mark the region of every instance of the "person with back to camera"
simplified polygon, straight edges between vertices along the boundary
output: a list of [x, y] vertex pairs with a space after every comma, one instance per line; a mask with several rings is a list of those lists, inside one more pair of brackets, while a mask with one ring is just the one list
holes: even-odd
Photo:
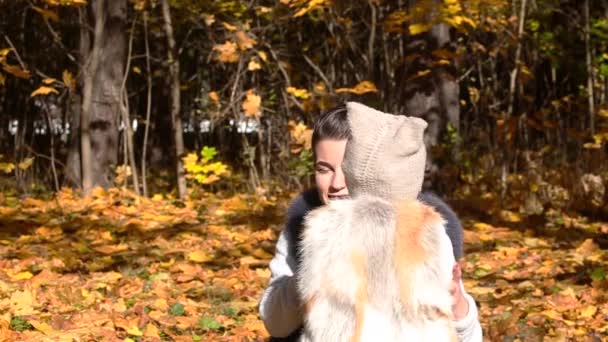
[[[358, 130], [353, 128], [347, 119], [355, 107], [370, 113], [382, 113], [356, 103], [349, 103], [346, 107], [342, 107], [323, 113], [315, 123], [313, 137], [313, 148], [315, 159], [315, 180], [316, 188], [303, 192], [293, 200], [288, 211], [285, 226], [277, 241], [276, 254], [270, 264], [271, 278], [260, 302], [260, 314], [265, 325], [275, 341], [288, 341], [298, 339], [303, 321], [303, 305], [296, 288], [296, 274], [300, 263], [298, 242], [301, 237], [303, 219], [309, 211], [337, 200], [348, 198], [349, 194], [342, 168], [342, 164], [347, 143], [356, 146]], [[452, 292], [453, 302], [451, 309], [458, 341], [480, 341], [482, 333], [477, 316], [477, 309], [474, 301], [463, 289], [459, 266], [455, 264], [453, 270]], [[419, 200], [435, 208], [446, 221], [446, 232], [450, 238], [454, 256], [457, 260], [462, 257], [462, 228], [457, 217], [447, 204], [432, 193], [424, 192], [417, 196]], [[362, 165], [352, 165], [355, 170]]]

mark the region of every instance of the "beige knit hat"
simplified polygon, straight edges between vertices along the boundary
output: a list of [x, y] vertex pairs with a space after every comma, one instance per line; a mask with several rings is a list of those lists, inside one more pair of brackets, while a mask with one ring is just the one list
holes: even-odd
[[423, 134], [428, 124], [423, 119], [401, 115], [394, 115], [385, 113], [356, 102], [346, 103], [348, 120], [351, 130], [351, 138], [347, 144], [342, 168], [346, 179], [346, 184], [351, 195], [368, 194], [377, 196], [389, 200], [415, 199], [421, 190], [424, 176], [426, 157], [426, 150], [423, 141]]

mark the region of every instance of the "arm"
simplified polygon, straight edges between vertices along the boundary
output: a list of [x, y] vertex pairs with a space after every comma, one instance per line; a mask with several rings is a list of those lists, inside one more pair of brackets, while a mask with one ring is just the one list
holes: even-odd
[[457, 335], [459, 342], [481, 342], [483, 339], [483, 333], [478, 318], [478, 311], [474, 299], [464, 291], [464, 287], [462, 281], [459, 279], [457, 287], [462, 296], [466, 302], [468, 311], [464, 317], [454, 322]]
[[[452, 294], [454, 301], [452, 310], [455, 320], [454, 322], [457, 332], [459, 342], [482, 342], [482, 330], [478, 318], [478, 312], [475, 301], [470, 295], [465, 292], [461, 277], [461, 271], [459, 266], [455, 264], [453, 270]], [[423, 202], [433, 207], [446, 221], [446, 232], [451, 240], [454, 256], [458, 261], [463, 255], [463, 229], [457, 214], [441, 198], [430, 192], [422, 192], [418, 198]]]
[[271, 271], [271, 278], [268, 286], [264, 292], [260, 302], [259, 312], [266, 328], [273, 337], [286, 337], [299, 328], [303, 321], [303, 316], [299, 298], [296, 287], [296, 278], [294, 274], [295, 266], [295, 261], [293, 257], [289, 252], [291, 248], [289, 245], [294, 240], [289, 237], [289, 233], [284, 229], [281, 233], [277, 242], [275, 255], [271, 261], [269, 266]]
[[301, 193], [292, 201], [287, 212], [285, 224], [277, 242], [275, 255], [270, 263], [271, 279], [261, 299], [259, 309], [260, 315], [269, 333], [274, 337], [286, 337], [298, 329], [303, 324], [303, 314], [297, 289], [295, 272], [297, 268], [296, 252], [296, 246], [304, 218], [309, 211], [321, 205], [316, 189], [312, 189]]

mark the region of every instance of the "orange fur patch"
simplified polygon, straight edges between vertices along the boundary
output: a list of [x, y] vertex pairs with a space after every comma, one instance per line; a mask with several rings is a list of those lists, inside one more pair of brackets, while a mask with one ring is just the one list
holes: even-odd
[[400, 285], [401, 299], [404, 305], [408, 306], [412, 301], [411, 285], [413, 281], [412, 277], [415, 271], [424, 261], [427, 257], [427, 252], [422, 244], [422, 239], [424, 231], [432, 221], [441, 220], [441, 217], [431, 208], [415, 200], [408, 200], [396, 204], [397, 224], [395, 235], [395, 253], [394, 258], [398, 281]]
[[307, 300], [305, 300], [303, 306], [304, 314], [307, 315], [310, 313], [316, 301], [316, 296], [314, 295]]
[[361, 336], [364, 318], [364, 312], [365, 306], [368, 300], [367, 285], [367, 264], [365, 256], [363, 253], [354, 250], [351, 255], [351, 261], [360, 282], [356, 292], [355, 309], [356, 317], [355, 326], [355, 330], [352, 338], [352, 342], [357, 342], [361, 340]]

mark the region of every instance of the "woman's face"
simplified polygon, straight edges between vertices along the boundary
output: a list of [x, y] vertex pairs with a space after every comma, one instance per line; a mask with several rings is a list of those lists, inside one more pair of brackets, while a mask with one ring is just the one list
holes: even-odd
[[321, 201], [326, 205], [330, 200], [341, 199], [348, 197], [348, 190], [346, 186], [345, 179], [342, 169], [342, 163], [344, 156], [347, 140], [337, 140], [328, 139], [324, 140], [320, 140], [315, 147], [315, 181]]

